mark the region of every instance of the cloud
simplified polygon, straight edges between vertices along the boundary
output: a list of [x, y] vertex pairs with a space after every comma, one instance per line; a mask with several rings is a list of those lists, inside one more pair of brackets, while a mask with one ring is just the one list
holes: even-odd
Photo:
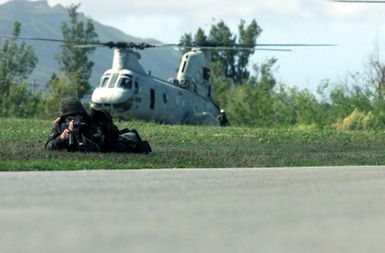
[[[97, 3], [93, 0], [47, 0], [51, 6], [58, 4], [65, 6], [73, 4], [81, 3], [81, 11], [95, 18], [123, 18], [129, 16], [154, 15], [169, 15], [177, 17], [195, 17], [200, 18], [205, 17], [217, 17], [215, 18], [235, 16], [239, 17], [246, 16], [254, 16], [257, 20], [259, 16], [277, 15], [290, 16], [324, 16], [336, 18], [349, 18], [360, 17], [377, 9], [379, 5], [377, 4], [343, 3], [331, 2], [327, 0], [239, 0], [195, 0], [191, 1], [169, 0], [164, 0], [160, 1], [156, 0], [98, 0]], [[7, 2], [9, 0], [0, 0], [0, 4]]]
[[[264, 30], [263, 37], [267, 36], [270, 30], [278, 34], [284, 33], [284, 37], [292, 36], [293, 31], [298, 38], [299, 32], [308, 33], [305, 28], [299, 28], [307, 25], [311, 27], [316, 26], [326, 30], [340, 22], [347, 24], [358, 25], [371, 17], [374, 11], [378, 12], [378, 5], [338, 3], [321, 0], [206, 0], [181, 1], [177, 0], [113, 0], [97, 0], [82, 0], [80, 10], [92, 18], [104, 24], [116, 27], [129, 34], [140, 37], [154, 37], [165, 42], [175, 42], [184, 32], [195, 32], [199, 26], [208, 31], [213, 23], [223, 19], [234, 32], [241, 19], [250, 22], [254, 17]], [[51, 6], [59, 4], [66, 6], [77, 3], [81, 0], [47, 0]], [[313, 28], [307, 28], [310, 33]], [[1, 4], [6, 0], [0, 0]]]
[[[352, 21], [353, 20], [360, 21], [378, 9], [378, 4], [341, 3], [331, 2], [327, 0], [239, 0], [195, 0], [191, 1], [169, 0], [164, 0], [160, 1], [156, 0], [98, 0], [97, 3], [93, 0], [47, 0], [51, 6], [58, 4], [65, 6], [81, 2], [80, 11], [97, 20], [113, 20], [133, 18], [139, 18], [143, 16], [147, 16], [167, 17], [172, 20], [179, 19], [181, 23], [187, 20], [191, 23], [199, 24], [210, 22], [212, 18], [218, 19], [231, 20], [249, 19], [254, 18], [257, 20], [277, 17], [288, 18], [327, 19]], [[7, 2], [7, 0], [0, 0], [0, 4]]]
[[[197, 0], [191, 1], [169, 0], [164, 0], [160, 1], [156, 0], [116, 0], [112, 1], [108, 0], [99, 0], [96, 4], [94, 0], [82, 0], [80, 10], [95, 19], [103, 21], [106, 20], [130, 19], [137, 18], [139, 21], [143, 16], [150, 17], [162, 17], [173, 20], [178, 19], [180, 23], [189, 22], [191, 27], [195, 24], [209, 23], [213, 18], [217, 19], [230, 20], [250, 19], [254, 18], [258, 20], [281, 17], [281, 19], [285, 19], [292, 18], [297, 19], [301, 18], [308, 19], [331, 19], [336, 20], [343, 19], [351, 21], [354, 20], [360, 20], [378, 7], [377, 5], [363, 4], [351, 4], [330, 2], [326, 0], [258, 0]], [[49, 5], [61, 4], [65, 6], [74, 3], [78, 3], [80, 0], [48, 0]], [[154, 26], [158, 25], [154, 22]]]
[[[175, 16], [202, 16], [202, 13], [211, 16], [215, 15], [220, 16], [226, 16], [230, 15], [239, 16], [252, 13], [259, 14], [263, 12], [288, 13], [294, 13], [298, 11], [300, 7], [300, 0], [293, 0], [289, 1], [281, 0], [271, 0], [267, 1], [263, 0], [240, 0], [236, 1], [222, 0], [197, 0], [191, 1], [169, 0], [156, 1], [154, 0], [144, 0], [138, 1], [128, 0], [114, 0], [113, 2], [105, 0], [99, 0], [96, 5], [94, 0], [83, 0], [81, 3], [81, 9], [101, 17], [114, 15], [119, 16], [151, 14], [167, 14]], [[71, 3], [78, 2], [73, 0], [50, 0], [48, 1], [50, 5], [58, 4], [67, 5]]]

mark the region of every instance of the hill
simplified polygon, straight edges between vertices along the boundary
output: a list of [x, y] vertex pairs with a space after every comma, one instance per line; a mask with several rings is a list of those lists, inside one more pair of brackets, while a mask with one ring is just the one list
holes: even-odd
[[[47, 1], [39, 1], [13, 0], [0, 5], [0, 35], [10, 35], [15, 21], [22, 22], [22, 29], [21, 36], [28, 37], [34, 37], [60, 39], [62, 38], [61, 30], [60, 28], [63, 21], [69, 22], [66, 8], [61, 5], [49, 6]], [[150, 49], [140, 52], [142, 56], [141, 62], [146, 70], [150, 70], [156, 76], [162, 78], [175, 77], [180, 58], [180, 53], [172, 48], [158, 48], [156, 49]], [[40, 88], [44, 88], [53, 73], [58, 71], [58, 65], [55, 58], [61, 51], [60, 45], [56, 43], [51, 43], [35, 41], [27, 43], [32, 45], [39, 60], [39, 62], [31, 78], [37, 82]], [[93, 20], [100, 41], [127, 41], [138, 42], [161, 43], [154, 39], [143, 39], [128, 35], [113, 27], [107, 26]], [[95, 63], [93, 74], [91, 78], [91, 85], [96, 86], [100, 77], [104, 71], [111, 67], [113, 49], [99, 48], [92, 54], [91, 58]], [[87, 17], [83, 13], [79, 13], [79, 18], [84, 21]]]

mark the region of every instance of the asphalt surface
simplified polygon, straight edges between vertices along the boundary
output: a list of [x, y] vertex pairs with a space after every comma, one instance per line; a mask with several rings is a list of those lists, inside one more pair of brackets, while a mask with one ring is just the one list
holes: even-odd
[[0, 253], [34, 252], [38, 253], [51, 252], [168, 252], [296, 252], [385, 252], [385, 167], [329, 167], [323, 168], [222, 169], [101, 171], [51, 172], [0, 172]]

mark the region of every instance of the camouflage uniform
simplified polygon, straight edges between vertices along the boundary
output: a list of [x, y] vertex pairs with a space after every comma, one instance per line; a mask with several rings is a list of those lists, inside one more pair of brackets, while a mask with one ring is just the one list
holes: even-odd
[[[151, 148], [147, 141], [143, 141], [135, 129], [130, 130], [124, 129], [121, 131], [114, 125], [111, 117], [108, 112], [93, 110], [89, 116], [78, 99], [71, 98], [62, 101], [61, 108], [62, 116], [54, 121], [54, 126], [48, 139], [44, 147], [48, 150], [63, 150], [72, 151], [95, 152], [123, 152], [146, 153], [151, 152]], [[68, 123], [74, 115], [79, 115], [81, 118], [81, 123], [78, 124], [76, 133], [67, 140], [61, 141], [60, 136], [65, 129], [68, 128]]]

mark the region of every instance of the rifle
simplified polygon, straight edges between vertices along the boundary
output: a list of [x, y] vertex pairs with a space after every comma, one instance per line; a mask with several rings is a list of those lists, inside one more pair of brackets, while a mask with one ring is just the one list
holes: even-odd
[[[69, 142], [68, 151], [78, 151], [80, 147], [82, 147], [84, 143], [82, 141], [82, 130], [88, 126], [86, 123], [78, 121], [74, 121], [74, 123], [73, 123], [75, 131], [70, 131], [69, 134]], [[66, 117], [63, 124], [61, 126], [61, 132], [68, 128], [70, 123], [73, 119], [72, 117]]]

